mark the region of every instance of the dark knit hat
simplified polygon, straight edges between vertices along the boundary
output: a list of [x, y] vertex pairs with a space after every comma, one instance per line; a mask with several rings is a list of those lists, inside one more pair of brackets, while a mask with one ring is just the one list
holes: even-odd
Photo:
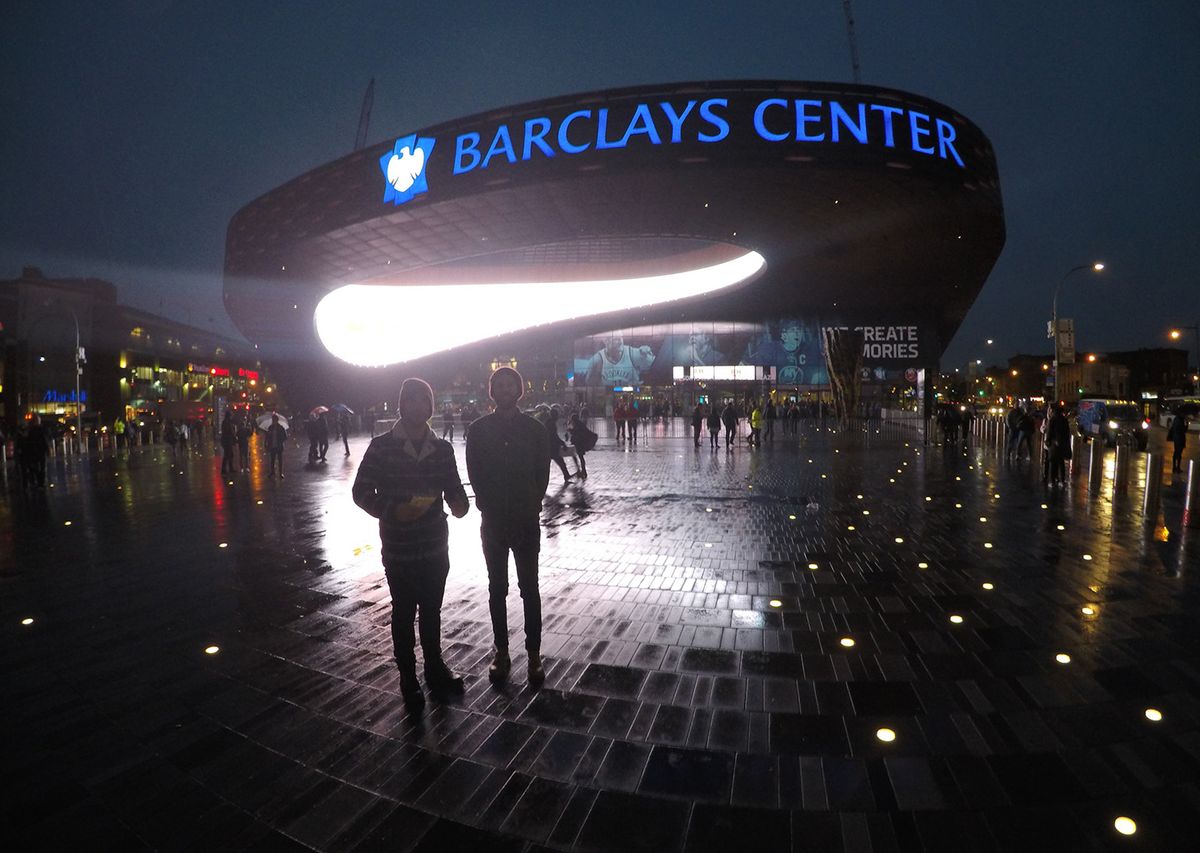
[[491, 375], [489, 382], [489, 396], [491, 396], [491, 390], [497, 377], [503, 375], [511, 375], [517, 382], [520, 392], [518, 399], [522, 397], [524, 393], [524, 381], [522, 376], [515, 368], [508, 366], [503, 366], [496, 369]]
[[409, 397], [416, 396], [424, 396], [428, 401], [431, 411], [434, 405], [434, 393], [432, 387], [422, 379], [413, 377], [404, 380], [400, 391], [399, 398], [400, 402]]

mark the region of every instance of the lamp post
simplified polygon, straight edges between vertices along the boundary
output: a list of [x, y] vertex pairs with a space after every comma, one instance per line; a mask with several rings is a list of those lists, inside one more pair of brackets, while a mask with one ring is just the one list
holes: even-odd
[[1057, 405], [1059, 398], [1059, 346], [1057, 306], [1057, 299], [1062, 286], [1073, 273], [1088, 269], [1098, 272], [1102, 271], [1106, 266], [1101, 262], [1090, 263], [1073, 267], [1065, 273], [1056, 287], [1053, 295], [1052, 306], [1051, 336], [1054, 342], [1053, 362], [1054, 372], [1054, 391], [1053, 404]]
[[[80, 443], [81, 449], [83, 440], [81, 386], [82, 366], [85, 361], [85, 355], [80, 343], [80, 328], [77, 314], [69, 305], [55, 306], [60, 307], [71, 315], [75, 332], [74, 346], [75, 387], [76, 391], [76, 417], [77, 439]], [[48, 301], [42, 304], [49, 308], [52, 303]]]

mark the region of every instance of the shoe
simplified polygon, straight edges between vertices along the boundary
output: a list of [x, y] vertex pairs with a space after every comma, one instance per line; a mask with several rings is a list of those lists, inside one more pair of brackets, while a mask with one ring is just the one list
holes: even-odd
[[427, 663], [425, 667], [425, 680], [431, 692], [436, 695], [453, 694], [461, 694], [464, 689], [463, 679], [448, 668], [442, 660], [431, 663]]
[[544, 683], [545, 677], [545, 672], [540, 659], [540, 655], [536, 653], [531, 653], [528, 665], [528, 681], [531, 686], [539, 687]]
[[493, 661], [489, 667], [489, 679], [494, 684], [502, 683], [507, 679], [511, 669], [511, 660], [508, 652], [506, 651], [497, 651]]
[[285, 478], [285, 476], [282, 472], [281, 474], [280, 472], [279, 477], [281, 480]]
[[420, 713], [425, 704], [425, 698], [416, 675], [415, 668], [409, 673], [402, 672], [400, 678], [400, 687], [401, 695], [407, 709], [414, 714]]

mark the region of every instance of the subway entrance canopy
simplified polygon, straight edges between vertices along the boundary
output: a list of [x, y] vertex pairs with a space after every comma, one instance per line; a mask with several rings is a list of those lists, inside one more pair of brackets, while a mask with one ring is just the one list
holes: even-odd
[[383, 366], [464, 348], [511, 347], [513, 341], [590, 334], [613, 327], [698, 320], [751, 321], [784, 315], [816, 316], [822, 324], [919, 327], [922, 365], [934, 365], [982, 286], [1004, 243], [1003, 209], [994, 154], [982, 131], [952, 109], [904, 92], [843, 84], [747, 81], [649, 86], [560, 97], [484, 113], [401, 135], [308, 172], [243, 207], [228, 225], [224, 299], [233, 321], [266, 358], [290, 358], [327, 350], [350, 365]]

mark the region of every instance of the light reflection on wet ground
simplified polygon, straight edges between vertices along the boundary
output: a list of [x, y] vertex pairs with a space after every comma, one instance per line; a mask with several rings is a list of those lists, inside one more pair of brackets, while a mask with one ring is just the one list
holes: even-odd
[[[1200, 533], [1180, 530], [1182, 486], [1166, 477], [1160, 516], [1149, 525], [1140, 517], [1139, 467], [1127, 498], [1111, 498], [1111, 472], [1097, 495], [1088, 492], [1085, 457], [1069, 487], [1046, 490], [1028, 463], [1007, 464], [985, 449], [926, 446], [915, 436], [816, 432], [756, 450], [694, 449], [686, 428], [654, 425], [642, 445], [618, 448], [606, 437], [588, 459], [590, 479], [563, 487], [555, 468], [542, 521], [547, 687], [535, 694], [519, 680], [499, 694], [484, 679], [490, 640], [477, 511], [450, 523], [452, 564], [443, 623], [448, 659], [468, 677], [467, 693], [457, 705], [434, 705], [419, 725], [396, 698], [376, 522], [352, 504], [349, 491], [365, 438], [323, 465], [303, 465], [303, 449], [289, 449], [287, 480], [268, 479], [259, 460], [229, 486], [209, 453], [172, 464], [161, 452], [52, 466], [53, 489], [34, 501], [12, 494], [0, 504], [6, 718], [26, 736], [9, 763], [48, 804], [13, 826], [49, 839], [72, 810], [120, 815], [96, 821], [101, 838], [130, 832], [150, 847], [170, 846], [170, 834], [152, 814], [193, 812], [194, 796], [154, 801], [145, 779], [197, 786], [264, 838], [280, 835], [322, 849], [370, 849], [372, 808], [414, 822], [416, 836], [574, 846], [644, 830], [651, 817], [698, 841], [703, 814], [750, 807], [756, 819], [738, 826], [763, 849], [830, 830], [839, 846], [866, 813], [889, 840], [940, 838], [928, 825], [967, 827], [988, 848], [1062, 837], [1103, 848], [1116, 815], [1134, 811], [1146, 849], [1180, 838], [1194, 812], [1200, 684], [1194, 662]], [[212, 849], [236, 845], [212, 822], [198, 836]], [[272, 787], [247, 783], [274, 763], [286, 774]], [[514, 649], [522, 643], [515, 581], [510, 602]], [[1146, 706], [1165, 714], [1150, 731]]]

